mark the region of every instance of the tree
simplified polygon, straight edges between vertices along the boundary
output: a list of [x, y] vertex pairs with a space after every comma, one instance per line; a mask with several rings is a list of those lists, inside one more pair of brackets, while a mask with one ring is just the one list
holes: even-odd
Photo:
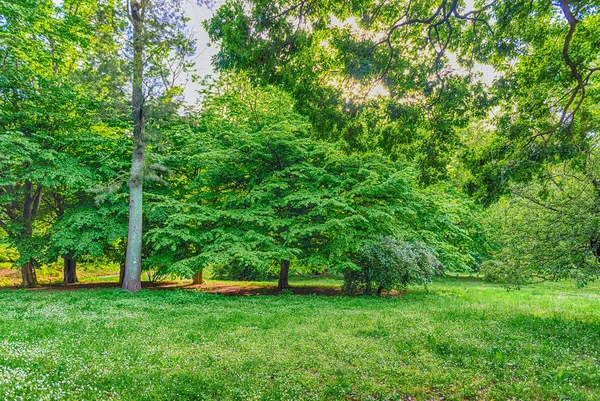
[[343, 139], [350, 149], [364, 151], [383, 150], [393, 157], [415, 162], [419, 172], [419, 180], [427, 185], [447, 177], [447, 166], [459, 144], [455, 129], [463, 126], [472, 118], [484, 115], [487, 104], [485, 87], [473, 77], [453, 71], [449, 54], [470, 67], [479, 59], [476, 52], [465, 54], [482, 40], [480, 31], [488, 29], [489, 5], [477, 10], [467, 10], [456, 1], [426, 1], [417, 3], [410, 1], [313, 1], [309, 0], [276, 2], [231, 0], [222, 5], [206, 26], [213, 40], [222, 46], [214, 61], [219, 70], [247, 71], [255, 81], [277, 85], [293, 95], [298, 111], [309, 118], [320, 137], [335, 140]]
[[[447, 177], [447, 168], [461, 144], [457, 130], [488, 115], [497, 103], [503, 111], [496, 122], [508, 144], [499, 143], [490, 159], [512, 160], [516, 158], [525, 162], [506, 165], [500, 161], [493, 173], [509, 170], [503, 176], [531, 176], [536, 160], [572, 152], [571, 130], [585, 114], [586, 105], [596, 104], [593, 86], [600, 70], [597, 65], [598, 14], [596, 1], [525, 1], [493, 0], [489, 2], [476, 2], [472, 9], [456, 0], [409, 1], [335, 1], [290, 0], [275, 3], [261, 0], [231, 0], [222, 5], [206, 25], [214, 41], [220, 42], [221, 48], [214, 61], [218, 69], [248, 71], [255, 80], [280, 86], [295, 96], [297, 110], [308, 116], [321, 136], [343, 140], [353, 149], [382, 149], [392, 156], [416, 160], [422, 183], [429, 184]], [[495, 71], [497, 84], [493, 90], [481, 84], [471, 72], [484, 64]], [[487, 188], [492, 200], [498, 188]]]
[[405, 164], [392, 162], [380, 155], [346, 155], [335, 146], [311, 139], [309, 124], [293, 110], [293, 103], [285, 94], [272, 88], [255, 89], [245, 79], [229, 77], [217, 86], [216, 93], [206, 95], [198, 130], [181, 149], [175, 160], [185, 160], [190, 180], [185, 183], [180, 197], [167, 198], [155, 203], [153, 214], [162, 217], [150, 233], [154, 249], [166, 258], [170, 258], [174, 271], [188, 277], [209, 264], [238, 265], [266, 269], [278, 264], [280, 289], [288, 286], [288, 273], [292, 262], [298, 266], [329, 267], [339, 271], [358, 268], [355, 256], [364, 244], [375, 240], [380, 235], [391, 235], [408, 240], [426, 240], [439, 247], [444, 262], [450, 262], [459, 250], [445, 237], [468, 241], [458, 222], [444, 212], [435, 198], [416, 190], [413, 170]]
[[491, 235], [500, 246], [496, 253], [494, 262], [484, 265], [484, 272], [490, 280], [516, 286], [538, 281], [572, 279], [580, 286], [600, 277], [600, 243], [599, 239], [600, 215], [600, 198], [597, 156], [589, 162], [587, 175], [572, 168], [567, 163], [549, 168], [544, 178], [525, 184], [511, 184], [512, 195], [503, 197], [496, 205], [491, 207], [491, 216], [489, 220]]
[[497, 104], [494, 115], [468, 129], [462, 158], [468, 170], [464, 184], [466, 190], [489, 206], [500, 200], [500, 205], [492, 207], [495, 237], [502, 246], [496, 256], [500, 263], [489, 263], [486, 270], [502, 280], [521, 283], [533, 280], [573, 278], [582, 284], [598, 276], [598, 265], [595, 257], [597, 237], [597, 214], [600, 198], [597, 164], [597, 128], [600, 122], [597, 106], [600, 102], [598, 57], [600, 52], [595, 39], [600, 34], [597, 4], [590, 2], [560, 2], [497, 3], [496, 41], [502, 45], [487, 49], [493, 64], [502, 75], [492, 88]]
[[20, 252], [17, 264], [21, 267], [23, 287], [37, 286], [35, 267], [44, 257], [47, 231], [56, 215], [51, 200], [66, 188], [83, 188], [90, 185], [92, 173], [79, 159], [79, 142], [96, 129], [93, 111], [93, 99], [88, 96], [85, 86], [74, 77], [82, 64], [85, 51], [93, 42], [91, 22], [101, 6], [94, 2], [78, 2], [66, 1], [59, 7], [51, 1], [34, 2], [21, 0], [9, 4], [5, 2], [0, 5], [0, 114], [0, 141], [3, 151], [0, 157], [0, 227], [6, 231], [10, 244]]
[[[600, 51], [593, 39], [599, 34], [598, 16], [592, 3], [580, 2], [575, 6], [566, 3], [530, 2], [510, 4], [498, 4], [498, 27], [495, 41], [502, 45], [489, 48], [490, 57], [501, 76], [492, 88], [497, 105], [495, 113], [484, 120], [484, 124], [469, 130], [466, 139], [466, 147], [462, 156], [473, 175], [465, 184], [466, 189], [488, 205], [509, 192], [511, 183], [528, 182], [535, 178], [541, 179], [553, 165], [569, 161], [573, 168], [583, 171], [594, 141], [599, 119], [595, 109], [599, 101], [597, 61]], [[561, 39], [561, 46], [557, 46], [557, 38]], [[480, 138], [476, 141], [468, 138]]]
[[186, 57], [193, 53], [194, 45], [185, 28], [186, 21], [180, 0], [129, 0], [128, 4], [128, 15], [131, 25], [132, 51], [132, 105], [133, 127], [133, 147], [130, 179], [129, 180], [129, 219], [125, 268], [122, 288], [134, 292], [141, 288], [143, 204], [144, 154], [146, 145], [145, 132], [147, 118], [145, 103], [147, 96], [169, 95], [176, 85], [172, 72], [174, 67], [177, 74], [189, 67]]

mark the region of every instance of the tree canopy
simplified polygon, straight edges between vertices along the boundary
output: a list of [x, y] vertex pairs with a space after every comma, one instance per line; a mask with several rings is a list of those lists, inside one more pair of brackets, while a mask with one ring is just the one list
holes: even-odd
[[0, 239], [17, 253], [24, 286], [36, 286], [35, 268], [63, 257], [66, 282], [73, 282], [76, 259], [105, 257], [120, 266], [123, 289], [139, 290], [143, 268], [156, 278], [169, 274], [190, 277], [205, 268], [236, 268], [279, 273], [296, 272], [361, 272], [389, 265], [379, 278], [390, 283], [393, 264], [397, 283], [406, 260], [419, 260], [417, 254], [452, 271], [478, 271], [483, 264], [489, 273], [517, 280], [576, 278], [581, 284], [598, 276], [598, 204], [600, 188], [597, 166], [599, 113], [600, 25], [597, 0], [520, 1], [396, 0], [384, 1], [230, 0], [217, 4], [205, 26], [218, 51], [212, 62], [220, 77], [203, 80], [199, 101], [194, 106], [185, 102], [182, 81], [192, 76], [196, 46], [184, 5], [180, 0], [82, 1], [20, 0], [0, 4], [0, 187]]

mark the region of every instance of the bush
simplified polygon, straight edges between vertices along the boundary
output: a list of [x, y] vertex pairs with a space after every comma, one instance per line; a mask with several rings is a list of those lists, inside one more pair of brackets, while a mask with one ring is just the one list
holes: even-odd
[[425, 285], [430, 282], [435, 272], [440, 266], [438, 259], [430, 248], [419, 242], [400, 241], [390, 236], [380, 238], [376, 244], [368, 244], [363, 247], [357, 261], [358, 269], [354, 270], [348, 269], [344, 271], [344, 291], [348, 294], [362, 294], [371, 295], [374, 289], [378, 295], [383, 291], [406, 289], [409, 284], [420, 284]]
[[498, 283], [505, 282], [506, 276], [506, 270], [504, 265], [500, 262], [496, 260], [486, 260], [481, 265], [480, 272], [483, 276], [483, 281], [494, 283]]
[[502, 284], [508, 288], [518, 288], [533, 281], [534, 277], [531, 273], [525, 266], [513, 263], [509, 259], [508, 261], [494, 260], [487, 260], [482, 263], [480, 272], [483, 276], [484, 281], [492, 283]]

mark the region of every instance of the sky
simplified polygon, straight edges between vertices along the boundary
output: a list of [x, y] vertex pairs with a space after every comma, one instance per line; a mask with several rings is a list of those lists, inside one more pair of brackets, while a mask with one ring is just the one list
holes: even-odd
[[[207, 33], [202, 26], [202, 21], [210, 18], [217, 7], [216, 3], [211, 9], [204, 5], [199, 7], [196, 0], [184, 0], [184, 5], [185, 11], [190, 20], [190, 27], [196, 40], [197, 53], [194, 57], [195, 61], [195, 67], [193, 73], [201, 77], [214, 73], [211, 63], [211, 58], [219, 49], [214, 45], [210, 46], [210, 41]], [[184, 95], [187, 103], [192, 104], [197, 100], [200, 84], [192, 82], [189, 77], [185, 77], [181, 79], [184, 86]]]

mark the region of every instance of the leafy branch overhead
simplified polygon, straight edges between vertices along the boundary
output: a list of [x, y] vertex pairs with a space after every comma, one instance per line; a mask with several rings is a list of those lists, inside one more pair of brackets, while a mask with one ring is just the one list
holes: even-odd
[[[278, 2], [233, 0], [225, 3], [206, 25], [213, 40], [218, 41], [221, 47], [214, 61], [219, 70], [246, 70], [258, 81], [278, 85], [295, 97], [297, 110], [309, 117], [321, 136], [343, 140], [354, 149], [383, 149], [393, 156], [417, 161], [421, 182], [430, 183], [447, 176], [447, 167], [451, 154], [461, 145], [455, 130], [496, 110], [497, 98], [508, 106], [502, 112], [507, 118], [515, 114], [509, 107], [518, 97], [529, 105], [516, 115], [529, 114], [533, 105], [527, 98], [532, 92], [545, 98], [535, 99], [538, 114], [541, 100], [546, 102], [545, 121], [527, 120], [527, 130], [520, 133], [527, 141], [550, 137], [571, 127], [586, 98], [586, 90], [593, 82], [598, 71], [598, 46], [591, 38], [598, 37], [595, 2], [499, 1], [470, 5], [457, 1], [364, 1], [354, 2], [290, 1]], [[486, 66], [496, 75], [496, 81], [492, 88], [486, 88], [475, 72]], [[534, 71], [545, 76], [522, 77], [526, 64], [539, 56]], [[535, 89], [529, 85], [539, 86], [542, 78], [544, 89]]]

